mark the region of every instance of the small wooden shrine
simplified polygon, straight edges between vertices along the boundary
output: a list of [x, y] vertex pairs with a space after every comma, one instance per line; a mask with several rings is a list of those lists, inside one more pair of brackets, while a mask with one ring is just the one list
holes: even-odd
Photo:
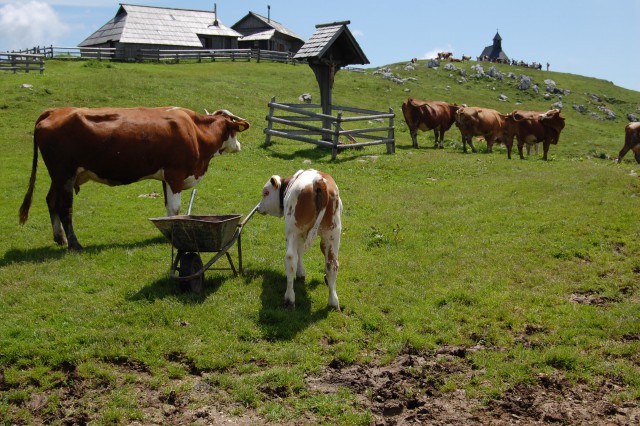
[[[302, 61], [306, 60], [316, 76], [320, 91], [320, 105], [276, 104], [275, 96], [269, 104], [268, 128], [264, 129], [267, 136], [265, 143], [269, 145], [271, 135], [298, 140], [332, 148], [334, 158], [339, 150], [378, 144], [387, 144], [387, 153], [395, 152], [394, 126], [393, 121], [395, 116], [391, 108], [385, 113], [344, 106], [334, 106], [332, 100], [332, 92], [336, 73], [342, 68], [351, 65], [367, 65], [369, 61], [347, 26], [351, 21], [343, 21], [316, 25], [316, 31], [294, 56], [294, 60]], [[388, 126], [347, 130], [344, 125], [358, 121], [378, 122], [386, 119], [390, 120]], [[278, 117], [274, 115], [274, 110], [281, 110], [302, 115], [304, 117]], [[321, 128], [312, 126], [307, 123], [317, 120], [323, 124]], [[273, 129], [274, 123], [285, 125], [287, 129]], [[352, 117], [343, 117], [344, 112], [359, 115]], [[319, 108], [322, 112], [316, 113], [308, 110], [314, 108]], [[320, 140], [309, 138], [313, 135], [320, 135]], [[345, 138], [350, 142], [346, 145], [339, 137]], [[355, 137], [368, 140], [360, 143]], [[339, 113], [334, 117], [334, 111]], [[291, 131], [291, 127], [298, 129]], [[378, 136], [382, 132], [385, 136]]]

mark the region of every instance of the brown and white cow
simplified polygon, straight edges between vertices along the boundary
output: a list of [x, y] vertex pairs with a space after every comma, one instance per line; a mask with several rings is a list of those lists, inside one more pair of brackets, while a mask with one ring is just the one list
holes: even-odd
[[98, 108], [94, 109], [67, 107], [47, 110], [37, 119], [34, 132], [34, 145], [32, 171], [28, 189], [20, 210], [20, 224], [27, 221], [34, 190], [39, 149], [52, 180], [47, 199], [53, 230], [54, 241], [61, 245], [68, 244], [69, 250], [82, 250], [72, 226], [73, 190], [78, 193], [81, 185], [91, 180], [110, 185], [125, 185], [144, 179], [155, 179], [164, 181], [165, 203], [168, 215], [175, 215], [179, 213], [181, 191], [193, 186], [203, 177], [213, 156], [241, 150], [235, 134], [249, 128], [249, 123], [225, 110], [216, 111], [213, 115], [201, 115], [190, 110], [176, 107], [152, 108]]
[[444, 133], [451, 128], [455, 120], [455, 114], [459, 107], [442, 101], [426, 101], [409, 98], [401, 104], [404, 117], [410, 132], [414, 148], [418, 148], [417, 137], [418, 130], [424, 131], [433, 130], [435, 139], [434, 147], [444, 148], [443, 141]]
[[[509, 141], [508, 146], [512, 146], [514, 137], [516, 137], [518, 144], [519, 158], [524, 159], [522, 148], [526, 144], [531, 145], [539, 142], [543, 142], [543, 160], [547, 160], [547, 156], [550, 144], [557, 144], [559, 139], [560, 133], [565, 125], [565, 119], [558, 108], [543, 112], [515, 110], [510, 114], [508, 119], [509, 127]], [[509, 150], [509, 159], [510, 157], [510, 148]]]
[[[502, 114], [495, 110], [487, 108], [471, 107], [460, 107], [456, 114], [456, 124], [460, 131], [462, 139], [464, 152], [467, 152], [466, 144], [468, 142], [473, 152], [477, 152], [472, 143], [473, 136], [483, 136], [487, 144], [487, 151], [492, 153], [492, 147], [495, 142], [507, 143], [508, 130], [507, 121], [507, 116]], [[510, 156], [511, 147], [507, 145], [509, 158]]]
[[268, 214], [278, 217], [285, 216], [286, 253], [284, 262], [287, 279], [287, 287], [284, 298], [287, 305], [295, 306], [294, 281], [296, 277], [304, 278], [306, 273], [303, 263], [303, 255], [313, 243], [316, 236], [320, 235], [320, 248], [325, 258], [325, 281], [329, 288], [328, 305], [340, 310], [336, 287], [337, 274], [339, 266], [338, 255], [340, 245], [342, 204], [337, 186], [333, 178], [327, 173], [311, 169], [300, 170], [292, 176], [283, 179], [275, 174], [264, 185], [262, 199], [258, 206], [257, 211], [262, 214]]
[[623, 158], [629, 150], [633, 150], [637, 162], [640, 163], [640, 122], [633, 122], [628, 124], [625, 128], [625, 143], [618, 156], [617, 161], [619, 164]]

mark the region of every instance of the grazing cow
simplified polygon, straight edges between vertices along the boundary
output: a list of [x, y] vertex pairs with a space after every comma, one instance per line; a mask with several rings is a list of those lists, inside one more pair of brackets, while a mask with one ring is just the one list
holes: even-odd
[[514, 135], [517, 139], [520, 159], [524, 159], [522, 148], [525, 144], [534, 144], [539, 142], [543, 142], [543, 160], [547, 160], [547, 156], [550, 144], [557, 144], [559, 139], [560, 133], [565, 125], [565, 119], [561, 114], [559, 109], [553, 109], [546, 112], [525, 111], [515, 110], [510, 114], [508, 120], [509, 126], [509, 146], [512, 146]]
[[469, 61], [471, 60], [471, 56], [462, 55], [462, 59], [463, 63], [465, 61]]
[[634, 152], [636, 161], [640, 164], [640, 122], [633, 122], [628, 124], [625, 128], [625, 143], [618, 156], [617, 162], [620, 163], [625, 155], [630, 149]]
[[337, 185], [330, 175], [312, 169], [300, 170], [292, 176], [283, 179], [276, 175], [272, 176], [263, 187], [263, 197], [256, 210], [262, 214], [268, 214], [279, 217], [285, 215], [285, 228], [286, 246], [285, 267], [287, 278], [287, 289], [284, 297], [286, 305], [295, 306], [294, 278], [303, 278], [307, 275], [303, 265], [303, 256], [319, 233], [321, 239], [320, 248], [325, 257], [325, 281], [329, 288], [328, 305], [340, 310], [336, 287], [336, 282], [339, 265], [338, 261], [341, 233], [341, 218], [342, 206]]
[[81, 185], [91, 180], [110, 185], [125, 185], [144, 179], [155, 179], [164, 181], [165, 203], [168, 215], [175, 215], [179, 213], [181, 191], [193, 186], [203, 177], [213, 156], [241, 150], [235, 134], [249, 128], [249, 123], [225, 110], [218, 111], [210, 115], [201, 115], [187, 109], [174, 107], [156, 108], [100, 108], [94, 109], [67, 107], [43, 111], [36, 123], [34, 133], [34, 146], [32, 170], [29, 186], [20, 210], [20, 223], [24, 224], [27, 220], [34, 190], [39, 148], [51, 179], [51, 185], [47, 197], [47, 201], [52, 224], [54, 241], [61, 245], [68, 244], [69, 250], [82, 250], [72, 227], [73, 190], [78, 193]]
[[[507, 116], [502, 114], [495, 110], [487, 108], [469, 107], [460, 107], [456, 114], [456, 124], [460, 131], [463, 143], [463, 151], [467, 152], [466, 144], [468, 142], [473, 152], [477, 152], [472, 143], [473, 136], [483, 136], [487, 143], [487, 148], [488, 152], [492, 152], [492, 147], [495, 142], [500, 142], [507, 143], [508, 130], [507, 123]], [[509, 159], [511, 149], [508, 145]]]
[[418, 130], [424, 131], [433, 130], [435, 139], [434, 147], [444, 148], [443, 141], [445, 131], [450, 129], [455, 120], [455, 114], [459, 107], [445, 102], [437, 101], [423, 101], [412, 98], [408, 98], [402, 105], [402, 109], [405, 120], [409, 128], [414, 148], [418, 148], [417, 137]]

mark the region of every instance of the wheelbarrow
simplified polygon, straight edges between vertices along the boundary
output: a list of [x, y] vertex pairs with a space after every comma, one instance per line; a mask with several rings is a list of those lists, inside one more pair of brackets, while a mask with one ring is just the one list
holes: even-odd
[[[170, 272], [170, 278], [181, 283], [183, 288], [197, 293], [201, 293], [204, 280], [204, 273], [217, 261], [225, 255], [231, 268], [216, 268], [219, 269], [231, 269], [236, 276], [237, 272], [229, 252], [232, 246], [237, 242], [238, 252], [238, 271], [243, 274], [241, 235], [244, 226], [257, 210], [258, 205], [240, 222], [241, 214], [215, 215], [190, 215], [196, 192], [195, 188], [192, 192], [187, 214], [149, 219], [172, 244], [172, 258]], [[203, 264], [200, 254], [204, 252], [216, 253], [207, 263]], [[178, 251], [174, 257], [174, 249]]]

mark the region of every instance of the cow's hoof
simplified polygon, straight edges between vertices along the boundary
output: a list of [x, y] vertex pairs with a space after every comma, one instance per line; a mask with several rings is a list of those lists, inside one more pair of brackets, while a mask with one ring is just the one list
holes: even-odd
[[284, 303], [284, 307], [289, 310], [295, 310], [295, 302], [289, 301], [290, 300], [285, 300]]
[[82, 246], [78, 243], [74, 243], [76, 244], [69, 244], [68, 249], [71, 252], [81, 252], [84, 250]]

